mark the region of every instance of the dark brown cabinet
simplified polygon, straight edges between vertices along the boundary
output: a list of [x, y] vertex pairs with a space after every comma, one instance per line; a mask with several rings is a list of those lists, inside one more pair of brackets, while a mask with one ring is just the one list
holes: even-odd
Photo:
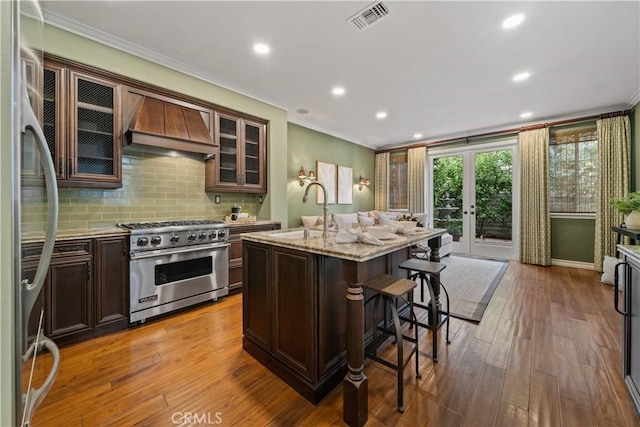
[[205, 185], [206, 191], [256, 193], [263, 193], [267, 192], [266, 173], [266, 124], [260, 121], [233, 115], [216, 112], [215, 117], [215, 141], [219, 146], [218, 154], [214, 158], [207, 161], [205, 167]]
[[[243, 297], [243, 348], [307, 399], [315, 405], [343, 380], [347, 369], [347, 285], [344, 272], [354, 267], [337, 258], [243, 239], [244, 276]], [[361, 273], [370, 276], [384, 273], [402, 277], [404, 273], [396, 266], [410, 256], [409, 248], [401, 248], [391, 253], [377, 257], [357, 266], [362, 269]], [[365, 344], [370, 342], [372, 331], [373, 304], [365, 307]], [[365, 299], [372, 295], [365, 293]]]
[[[74, 68], [62, 62], [50, 60], [45, 62], [42, 82], [34, 82], [37, 88], [42, 87], [42, 104], [35, 107], [41, 114], [42, 125], [58, 180], [59, 186], [114, 188], [121, 187], [121, 171], [122, 121], [120, 94], [121, 89], [118, 83]], [[34, 168], [38, 168], [34, 155], [27, 151], [23, 155], [28, 161], [28, 165], [34, 164]]]
[[273, 326], [272, 337], [272, 354], [295, 371], [311, 382], [315, 381], [317, 375], [315, 358], [317, 341], [317, 336], [314, 328], [315, 324], [316, 289], [314, 277], [314, 258], [311, 254], [284, 248], [272, 247], [272, 270], [271, 274], [273, 286], [272, 291], [272, 322]]
[[65, 257], [57, 257], [52, 260], [45, 285], [45, 297], [46, 305], [45, 314], [47, 318], [47, 335], [54, 340], [90, 330], [92, 323], [91, 284], [91, 270], [92, 258], [90, 254], [84, 254]]
[[128, 240], [121, 237], [113, 237], [111, 238], [99, 238], [94, 240], [95, 285], [95, 306], [94, 327], [107, 327], [126, 328], [128, 321], [128, 289], [127, 285], [129, 275], [128, 254]]
[[[128, 292], [128, 259], [126, 251], [127, 239], [122, 237], [62, 241], [56, 243], [43, 289], [31, 313], [28, 324], [29, 338], [36, 334], [41, 308], [45, 311], [43, 328], [46, 335], [61, 345], [79, 341], [111, 331], [126, 328], [128, 324], [127, 296]], [[28, 244], [23, 247], [23, 278], [33, 279], [37, 266], [37, 261], [42, 249], [42, 244]]]
[[243, 263], [242, 242], [240, 234], [244, 233], [274, 230], [278, 230], [282, 227], [280, 223], [254, 224], [241, 224], [230, 226], [230, 234], [229, 241], [230, 245], [229, 252], [229, 290], [231, 294], [235, 293], [242, 292], [243, 276]]
[[311, 402], [317, 403], [344, 377], [346, 350], [346, 306], [345, 302], [346, 284], [341, 277], [342, 265], [340, 261], [296, 250], [258, 243], [244, 240], [243, 245], [245, 284], [243, 291], [243, 348], [279, 375], [290, 385]]

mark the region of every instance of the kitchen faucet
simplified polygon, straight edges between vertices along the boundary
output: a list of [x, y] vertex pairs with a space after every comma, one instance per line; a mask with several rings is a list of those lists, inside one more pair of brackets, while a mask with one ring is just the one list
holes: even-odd
[[325, 186], [321, 183], [317, 182], [311, 182], [307, 187], [304, 194], [303, 199], [303, 203], [306, 203], [308, 200], [308, 194], [311, 186], [316, 185], [322, 188], [324, 197], [323, 210], [323, 232], [322, 237], [325, 238], [327, 237], [327, 223], [328, 225], [327, 216], [328, 209], [327, 202], [327, 194]]

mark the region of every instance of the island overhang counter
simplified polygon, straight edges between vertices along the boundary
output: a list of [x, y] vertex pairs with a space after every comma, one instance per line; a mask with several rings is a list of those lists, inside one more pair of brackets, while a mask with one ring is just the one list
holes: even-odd
[[362, 284], [367, 278], [385, 273], [403, 277], [407, 274], [397, 266], [411, 256], [411, 247], [421, 242], [428, 242], [432, 261], [439, 261], [440, 240], [446, 229], [427, 229], [412, 235], [398, 235], [381, 246], [359, 243], [336, 243], [334, 232], [325, 237], [301, 238], [302, 230], [283, 230], [242, 234], [244, 267], [243, 288], [243, 348], [307, 399], [316, 404], [343, 381], [343, 419], [348, 425], [361, 426], [367, 421], [367, 379], [363, 372], [365, 333], [365, 325], [371, 326], [371, 311], [365, 312]]

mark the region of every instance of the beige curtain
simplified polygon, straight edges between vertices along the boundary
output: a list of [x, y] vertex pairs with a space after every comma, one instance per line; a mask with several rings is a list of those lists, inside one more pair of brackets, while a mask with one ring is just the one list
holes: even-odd
[[425, 213], [425, 187], [426, 147], [418, 147], [416, 148], [410, 148], [408, 151], [407, 180], [408, 178], [408, 209], [410, 213]]
[[594, 268], [598, 271], [602, 271], [604, 255], [615, 256], [615, 234], [611, 231], [611, 227], [620, 224], [623, 220], [623, 216], [609, 205], [609, 199], [617, 197], [625, 197], [629, 191], [630, 175], [631, 127], [628, 115], [597, 120], [598, 144], [598, 190], [596, 210], [594, 258]]
[[375, 183], [374, 205], [376, 210], [385, 211], [387, 210], [388, 180], [389, 151], [385, 153], [378, 153], [375, 157]]
[[520, 262], [546, 266], [551, 264], [550, 216], [548, 178], [548, 162], [549, 130], [546, 128], [520, 132], [519, 136], [520, 152], [521, 194], [520, 217]]

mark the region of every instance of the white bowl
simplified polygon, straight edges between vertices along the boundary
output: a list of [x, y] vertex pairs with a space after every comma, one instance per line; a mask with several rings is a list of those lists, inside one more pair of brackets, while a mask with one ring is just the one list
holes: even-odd
[[409, 230], [413, 229], [417, 226], [417, 222], [415, 221], [398, 221], [397, 224], [405, 230]]

